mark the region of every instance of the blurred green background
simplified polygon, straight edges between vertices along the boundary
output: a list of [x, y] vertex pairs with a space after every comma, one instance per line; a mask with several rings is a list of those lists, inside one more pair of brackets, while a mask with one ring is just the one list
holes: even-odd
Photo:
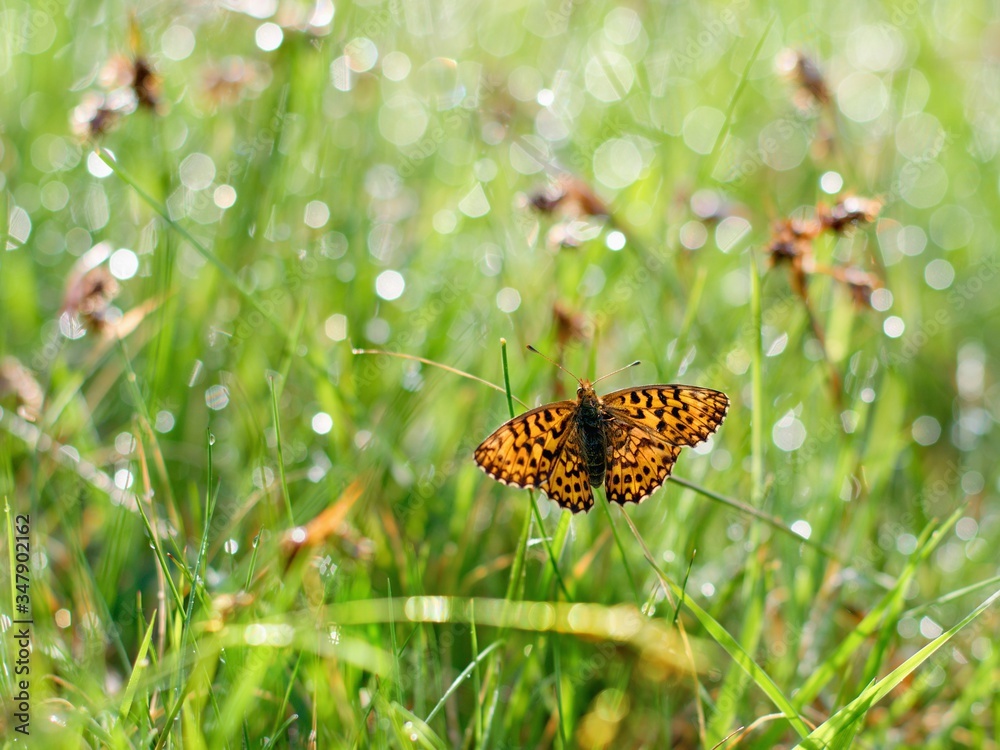
[[[31, 739], [40, 747], [829, 747], [997, 747], [1000, 737], [996, 609], [975, 610], [998, 586], [997, 277], [1000, 18], [992, 2], [809, 3], [403, 2], [60, 3], [5, 1], [0, 12], [0, 222], [0, 491], [6, 508], [3, 559], [13, 561], [14, 515], [31, 513]], [[571, 517], [546, 499], [494, 483], [473, 465], [472, 449], [509, 415], [506, 396], [460, 373], [503, 386], [500, 339], [508, 341], [510, 390], [529, 406], [573, 396], [573, 380], [523, 348], [530, 343], [585, 378], [643, 360], [602, 387], [681, 382], [725, 390], [733, 404], [710, 444], [682, 452], [673, 481], [640, 506], [606, 508]], [[807, 241], [808, 305], [768, 250], [775, 221], [805, 222], [850, 195], [881, 202], [874, 221]], [[2, 575], [0, 738], [14, 747], [15, 575]], [[416, 356], [461, 372], [390, 354], [352, 354], [352, 347]], [[867, 276], [851, 293], [843, 269]]]

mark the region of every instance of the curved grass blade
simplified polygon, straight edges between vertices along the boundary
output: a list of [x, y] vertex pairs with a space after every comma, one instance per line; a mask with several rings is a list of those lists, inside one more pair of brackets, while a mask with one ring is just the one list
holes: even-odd
[[797, 747], [806, 750], [816, 750], [842, 746], [853, 734], [852, 727], [866, 714], [869, 709], [883, 698], [960, 631], [976, 619], [1000, 597], [999, 589], [958, 623], [944, 633], [933, 640], [887, 675], [881, 681], [875, 680], [856, 698], [808, 735]]
[[806, 706], [814, 700], [823, 686], [828, 683], [868, 637], [877, 632], [883, 626], [885, 614], [889, 612], [894, 602], [901, 601], [904, 593], [919, 566], [936, 547], [961, 514], [961, 508], [936, 531], [930, 525], [923, 531], [917, 544], [917, 551], [913, 554], [897, 580], [896, 585], [886, 593], [880, 601], [844, 639], [840, 644], [807, 679], [795, 696], [793, 703], [798, 707]]
[[455, 679], [426, 718], [425, 723], [429, 724], [444, 706], [447, 700], [486, 657], [504, 643], [504, 640], [497, 640], [481, 651], [478, 655]]
[[145, 667], [144, 663], [151, 640], [153, 630], [156, 623], [156, 611], [154, 610], [150, 618], [150, 623], [136, 656], [133, 670], [129, 678], [119, 711], [119, 721], [124, 722], [130, 711], [138, 686], [140, 677]]
[[808, 735], [809, 729], [791, 702], [767, 673], [753, 659], [734, 637], [714, 618], [689, 597], [683, 597], [683, 588], [668, 578], [655, 561], [637, 529], [627, 514], [623, 514], [640, 542], [647, 560], [656, 573], [665, 589], [669, 588], [679, 600], [683, 599], [684, 605], [696, 618], [712, 637], [750, 677], [771, 700], [800, 735], [804, 737]]

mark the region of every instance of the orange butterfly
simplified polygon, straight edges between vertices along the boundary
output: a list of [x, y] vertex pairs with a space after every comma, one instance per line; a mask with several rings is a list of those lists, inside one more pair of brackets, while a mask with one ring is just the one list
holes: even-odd
[[561, 506], [574, 512], [590, 510], [594, 502], [591, 488], [604, 484], [608, 499], [618, 503], [641, 502], [665, 482], [683, 446], [695, 446], [716, 431], [728, 412], [729, 400], [723, 392], [687, 385], [657, 385], [627, 388], [598, 397], [592, 385], [622, 370], [618, 370], [592, 382], [578, 378], [577, 401], [562, 401], [535, 408], [504, 423], [475, 450], [475, 461], [486, 473], [503, 484], [542, 490]]

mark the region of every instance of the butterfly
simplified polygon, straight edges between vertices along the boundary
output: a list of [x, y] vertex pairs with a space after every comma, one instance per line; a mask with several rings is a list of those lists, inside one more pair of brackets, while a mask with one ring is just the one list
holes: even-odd
[[[653, 385], [629, 388], [598, 396], [591, 381], [578, 378], [577, 401], [560, 401], [535, 408], [504, 423], [476, 448], [474, 460], [489, 476], [504, 484], [541, 490], [561, 506], [574, 512], [587, 511], [594, 505], [592, 488], [604, 484], [608, 500], [622, 504], [644, 500], [666, 481], [682, 447], [698, 445], [716, 431], [727, 414], [730, 399], [720, 391], [688, 385]], [[620, 369], [597, 380], [616, 374]]]

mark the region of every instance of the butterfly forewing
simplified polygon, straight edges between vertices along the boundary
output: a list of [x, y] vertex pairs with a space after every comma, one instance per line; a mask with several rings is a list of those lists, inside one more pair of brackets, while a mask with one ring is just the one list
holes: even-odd
[[679, 446], [693, 446], [705, 440], [718, 428], [728, 411], [729, 399], [724, 393], [710, 389], [681, 385], [663, 385], [623, 389], [605, 395], [602, 400], [605, 410], [616, 419], [640, 424], [661, 436], [669, 444]]
[[514, 418], [502, 425], [475, 450], [475, 460], [484, 471], [498, 481], [524, 488], [540, 488], [553, 470], [553, 466], [570, 431], [575, 430], [573, 418], [578, 404], [566, 401], [551, 404], [531, 410]]
[[608, 442], [608, 471], [605, 482], [607, 500], [621, 504], [628, 502], [639, 502], [647, 497], [665, 482], [681, 450], [637, 423], [616, 418], [609, 422], [606, 431]]

